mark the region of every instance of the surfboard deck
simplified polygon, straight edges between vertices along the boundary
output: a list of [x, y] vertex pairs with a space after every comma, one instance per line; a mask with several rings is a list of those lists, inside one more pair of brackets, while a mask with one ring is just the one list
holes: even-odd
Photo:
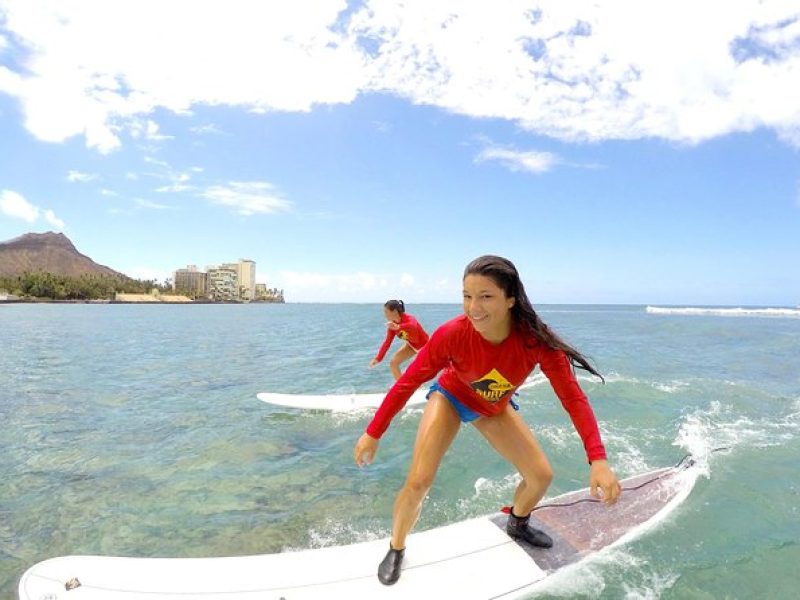
[[276, 600], [408, 598], [510, 599], [527, 597], [552, 574], [638, 536], [664, 518], [689, 495], [698, 474], [697, 469], [685, 466], [654, 470], [622, 481], [625, 490], [617, 504], [609, 507], [591, 499], [586, 488], [544, 501], [531, 516], [531, 525], [545, 529], [554, 539], [553, 549], [536, 548], [509, 538], [504, 531], [506, 515], [499, 513], [475, 518], [409, 535], [402, 576], [394, 586], [384, 586], [376, 579], [377, 566], [389, 548], [387, 539], [349, 545], [254, 556], [207, 558], [142, 558], [70, 556], [49, 559], [32, 566], [21, 577], [18, 589], [19, 600], [170, 600], [183, 599], [221, 600], [242, 599]]

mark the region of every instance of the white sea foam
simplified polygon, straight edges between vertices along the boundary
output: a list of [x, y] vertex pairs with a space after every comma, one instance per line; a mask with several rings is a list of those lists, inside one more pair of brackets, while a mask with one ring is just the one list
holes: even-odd
[[[319, 548], [344, 545], [366, 541], [370, 541], [390, 536], [390, 530], [374, 529], [363, 529], [354, 527], [350, 524], [337, 521], [333, 519], [327, 519], [320, 528], [313, 528], [308, 531], [310, 548]], [[285, 548], [284, 551], [288, 551], [293, 550], [292, 548]], [[308, 549], [306, 548], [296, 548], [295, 550]]]
[[406, 408], [400, 413], [400, 417], [402, 420], [413, 419], [416, 421], [418, 421], [423, 413], [424, 408], [418, 407], [413, 407], [411, 408]]
[[577, 563], [561, 569], [538, 584], [536, 588], [537, 596], [542, 595], [548, 597], [571, 598], [584, 598], [593, 600], [602, 596], [608, 584], [609, 571], [621, 569], [626, 572], [639, 568], [644, 561], [624, 549], [618, 547], [606, 550], [592, 556], [590, 560]]
[[793, 424], [797, 425], [800, 421], [800, 397], [794, 401], [793, 407], [793, 411], [787, 415], [786, 420], [787, 423]]
[[652, 383], [651, 386], [660, 391], [667, 393], [674, 393], [679, 391], [684, 388], [689, 386], [688, 382], [678, 380], [668, 383]]
[[[674, 393], [684, 388], [688, 387], [690, 383], [684, 380], [675, 380], [667, 382], [651, 381], [645, 380], [635, 377], [620, 374], [614, 371], [611, 371], [604, 376], [606, 384], [624, 383], [625, 384], [645, 385], [666, 393]], [[577, 375], [580, 382], [597, 382], [597, 379], [591, 376]]]
[[349, 427], [356, 423], [361, 423], [365, 426], [370, 421], [375, 410], [374, 408], [363, 408], [347, 411], [331, 411], [324, 413], [317, 411], [304, 411], [305, 415], [313, 419], [319, 419], [322, 414], [326, 422], [332, 423], [335, 428], [344, 427]]
[[500, 494], [505, 494], [510, 490], [514, 490], [521, 480], [520, 474], [516, 473], [504, 476], [501, 480], [497, 481], [482, 477], [478, 478], [474, 484], [474, 488], [475, 492], [472, 498], [473, 500], [478, 499], [488, 494], [493, 496]]
[[792, 308], [753, 308], [737, 307], [733, 308], [711, 307], [668, 307], [646, 306], [646, 312], [651, 314], [670, 315], [716, 316], [733, 317], [779, 317], [800, 318], [800, 309]]
[[[618, 473], [623, 475], [641, 473], [651, 469], [645, 457], [634, 441], [635, 436], [629, 437], [621, 433], [619, 428], [615, 428], [610, 430], [601, 424], [600, 428], [602, 437], [607, 447], [614, 446], [614, 466]], [[637, 434], [641, 435], [641, 430], [637, 430]]]
[[623, 588], [625, 592], [624, 600], [656, 600], [662, 597], [663, 593], [671, 588], [680, 577], [680, 575], [675, 573], [667, 573], [649, 572], [637, 571], [643, 576], [644, 580], [639, 584], [634, 584], [623, 582]]
[[[376, 411], [376, 408], [370, 407], [367, 407], [358, 409], [345, 411], [330, 411], [329, 417], [337, 427], [359, 422], [368, 423]], [[404, 408], [395, 418], [397, 420], [403, 420], [412, 419], [418, 421], [424, 409], [418, 406]], [[312, 411], [305, 413], [312, 416], [316, 414]]]
[[[761, 448], [780, 446], [800, 434], [800, 414], [796, 411], [779, 420], [771, 419], [755, 419], [734, 415], [731, 408], [724, 406], [720, 401], [712, 401], [707, 408], [701, 408], [686, 416], [679, 429], [674, 445], [684, 448], [695, 457], [701, 465], [706, 464], [711, 453], [718, 448], [732, 449], [738, 446], [745, 446]], [[796, 401], [795, 409], [800, 408], [800, 401]]]
[[516, 389], [520, 390], [535, 387], [548, 382], [548, 380], [544, 374], [540, 373], [537, 373], [525, 379], [527, 380]]
[[[639, 383], [642, 381], [636, 377], [626, 376], [615, 371], [611, 371], [604, 375], [606, 383]], [[580, 375], [577, 378], [582, 381], [593, 381], [594, 379], [588, 376]]]
[[577, 434], [572, 426], [548, 425], [538, 425], [535, 429], [537, 435], [548, 440], [551, 444], [557, 448], [562, 449], [568, 448], [573, 445], [580, 443]]

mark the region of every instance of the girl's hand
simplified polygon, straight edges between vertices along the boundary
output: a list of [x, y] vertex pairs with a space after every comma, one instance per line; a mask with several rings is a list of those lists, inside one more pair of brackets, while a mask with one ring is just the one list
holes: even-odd
[[392, 321], [388, 321], [390, 322], [387, 322], [387, 328], [393, 331], [397, 331], [401, 328], [399, 324]]
[[360, 467], [371, 464], [378, 449], [379, 441], [368, 434], [364, 433], [355, 445], [354, 452], [354, 457], [356, 464]]
[[608, 465], [607, 460], [596, 460], [591, 463], [590, 474], [590, 495], [596, 498], [600, 498], [604, 504], [610, 505], [615, 504], [621, 493], [621, 488], [615, 474]]
[[373, 358], [370, 363], [369, 366], [369, 368], [371, 368], [375, 367], [378, 363], [379, 362], [377, 359]]

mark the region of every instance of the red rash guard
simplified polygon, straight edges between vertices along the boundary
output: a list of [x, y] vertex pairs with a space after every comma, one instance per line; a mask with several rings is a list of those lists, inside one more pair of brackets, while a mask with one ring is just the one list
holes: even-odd
[[418, 351], [426, 344], [429, 338], [424, 329], [414, 317], [406, 313], [401, 313], [400, 318], [399, 329], [395, 331], [387, 327], [387, 335], [375, 358], [378, 362], [382, 361], [394, 338], [396, 336], [408, 343], [413, 348]]
[[578, 384], [567, 356], [563, 351], [553, 349], [534, 339], [526, 341], [521, 333], [514, 329], [504, 341], [495, 345], [484, 339], [473, 327], [464, 314], [445, 323], [437, 329], [415, 359], [389, 391], [366, 430], [371, 437], [379, 439], [387, 429], [392, 419], [418, 387], [442, 371], [438, 382], [467, 407], [482, 415], [493, 416], [502, 413], [517, 387], [523, 383], [537, 364], [548, 379], [582, 440], [589, 461], [607, 458], [593, 411], [586, 396]]

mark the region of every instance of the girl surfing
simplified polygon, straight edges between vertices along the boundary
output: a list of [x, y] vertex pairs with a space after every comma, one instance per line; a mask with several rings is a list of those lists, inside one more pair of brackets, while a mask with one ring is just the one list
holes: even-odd
[[428, 334], [416, 319], [411, 315], [405, 312], [405, 306], [403, 300], [389, 300], [384, 305], [384, 315], [387, 321], [387, 332], [386, 337], [377, 354], [370, 364], [371, 369], [383, 360], [396, 335], [404, 342], [402, 347], [395, 353], [390, 361], [390, 369], [396, 381], [401, 375], [400, 366], [406, 361], [415, 356], [428, 340]]
[[400, 577], [407, 536], [419, 517], [423, 501], [432, 485], [441, 461], [463, 423], [471, 423], [486, 439], [493, 448], [517, 469], [522, 479], [515, 491], [506, 529], [508, 536], [547, 549], [554, 543], [547, 533], [529, 526], [530, 513], [544, 495], [553, 477], [552, 468], [534, 434], [519, 414], [511, 396], [537, 365], [548, 379], [581, 438], [589, 465], [590, 493], [609, 505], [615, 503], [621, 492], [616, 476], [609, 466], [594, 413], [573, 372], [575, 366], [601, 377], [583, 355], [553, 332], [539, 317], [528, 298], [516, 268], [506, 259], [495, 256], [481, 256], [467, 265], [463, 278], [463, 314], [440, 326], [409, 367], [391, 388], [354, 449], [355, 462], [360, 467], [373, 461], [381, 438], [393, 418], [420, 384], [440, 374], [431, 388], [419, 426], [407, 478], [395, 501], [393, 515], [393, 527], [389, 550], [378, 568], [378, 578], [385, 586], [395, 583]]

